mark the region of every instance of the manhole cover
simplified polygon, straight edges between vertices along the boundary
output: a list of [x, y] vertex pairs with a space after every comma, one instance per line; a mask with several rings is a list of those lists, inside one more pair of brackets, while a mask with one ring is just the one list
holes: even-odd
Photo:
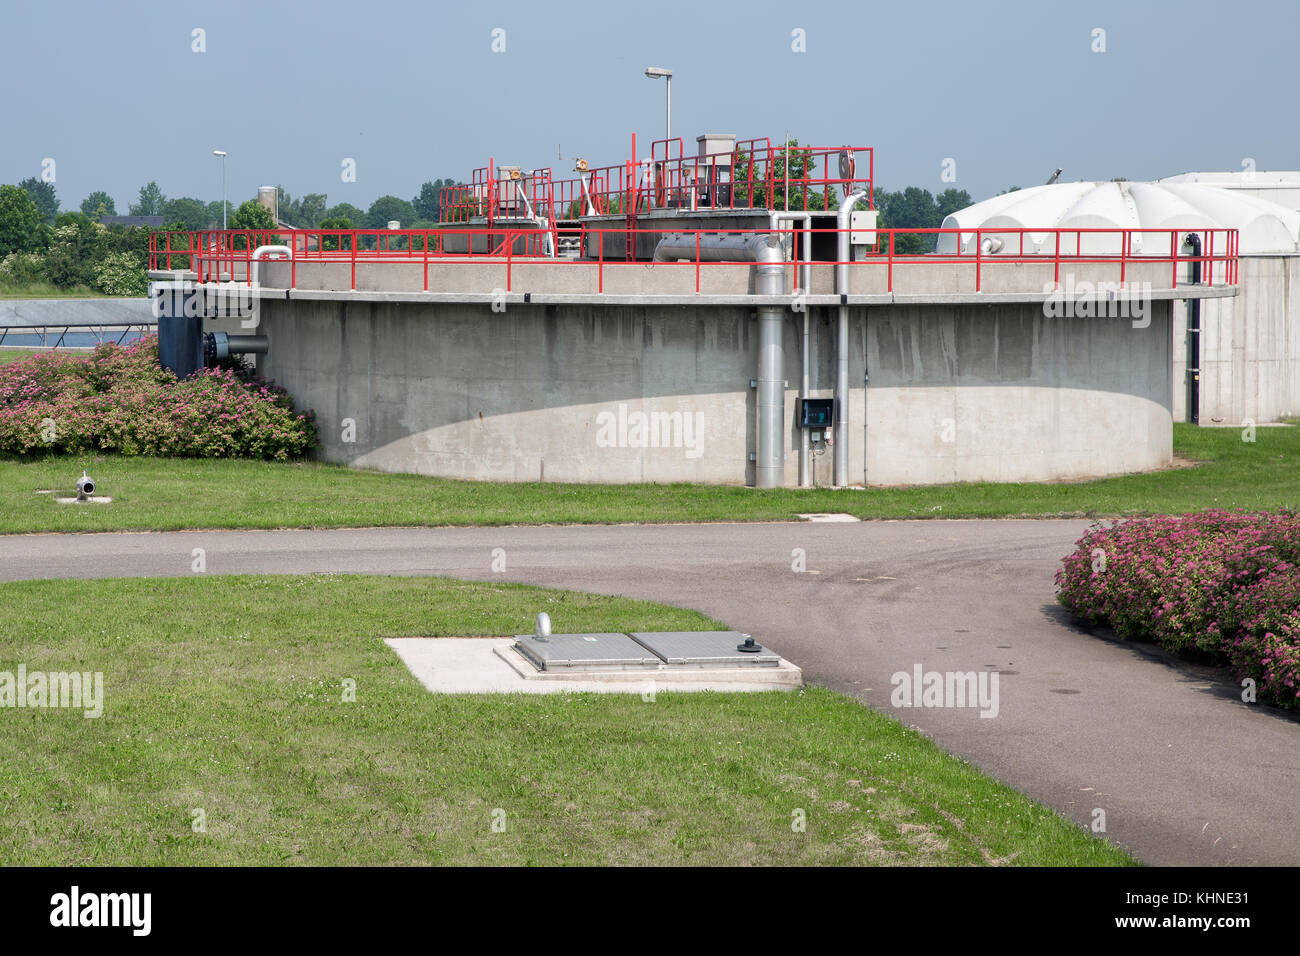
[[533, 635], [517, 635], [515, 647], [540, 670], [560, 670], [584, 671], [643, 669], [656, 669], [661, 663], [660, 659], [625, 634], [617, 633], [591, 633], [587, 634], [553, 634], [543, 639]]
[[734, 631], [687, 632], [633, 632], [632, 637], [669, 665], [693, 667], [725, 667], [778, 666], [780, 659], [779, 655], [766, 648], [756, 653], [738, 651], [738, 647], [749, 635]]

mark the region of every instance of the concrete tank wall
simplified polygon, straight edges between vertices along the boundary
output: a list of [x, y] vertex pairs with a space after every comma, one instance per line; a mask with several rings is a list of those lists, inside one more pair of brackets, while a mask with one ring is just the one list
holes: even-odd
[[[262, 302], [262, 329], [272, 341], [264, 370], [319, 416], [323, 459], [360, 466], [461, 478], [523, 481], [752, 483], [755, 427], [756, 320], [748, 307], [525, 305], [494, 313], [488, 305], [269, 299]], [[893, 306], [850, 309], [850, 472], [855, 484], [924, 484], [974, 480], [1046, 480], [1161, 468], [1171, 461], [1170, 305], [1155, 301], [1149, 328], [1136, 328], [1125, 318], [1048, 318], [1039, 304]], [[800, 374], [801, 314], [792, 312], [786, 324], [785, 484], [797, 484], [798, 434], [792, 421]], [[834, 378], [833, 309], [813, 311], [811, 363], [816, 396], [830, 396]], [[818, 483], [830, 484], [832, 452], [817, 460]], [[345, 441], [345, 418], [354, 422], [355, 441]], [[869, 393], [862, 388], [868, 357], [872, 367]]]
[[1032, 481], [1144, 471], [1166, 466], [1172, 462], [1172, 422], [1170, 402], [1170, 303], [1152, 302], [1149, 326], [1141, 328], [1122, 318], [1049, 318], [1036, 306], [911, 306], [869, 311], [870, 387], [867, 392], [867, 484], [928, 484], [961, 481]]
[[[1200, 422], [1205, 425], [1221, 422], [1238, 424], [1247, 419], [1264, 422], [1300, 415], [1300, 255], [1258, 255], [1241, 257], [1239, 267], [1239, 293], [1237, 297], [1201, 301], [1201, 347]], [[1174, 420], [1188, 421], [1186, 377], [1187, 304], [1179, 302], [1174, 309]]]

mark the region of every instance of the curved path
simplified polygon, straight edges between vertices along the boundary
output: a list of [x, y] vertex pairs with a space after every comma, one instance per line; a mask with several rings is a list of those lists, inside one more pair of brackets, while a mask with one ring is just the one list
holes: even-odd
[[[1082, 521], [937, 521], [854, 523], [248, 531], [0, 536], [0, 579], [191, 574], [192, 548], [205, 548], [208, 573], [368, 572], [500, 579], [642, 598], [694, 608], [758, 637], [803, 668], [806, 679], [846, 692], [920, 729], [946, 749], [1085, 825], [1104, 809], [1107, 835], [1152, 864], [1296, 864], [1300, 856], [1300, 722], [1263, 706], [1243, 704], [1227, 675], [1174, 662], [1147, 650], [1112, 642], [1076, 629], [1054, 603], [1052, 575], [1088, 523]], [[999, 671], [999, 713], [984, 720], [974, 708], [893, 708], [890, 676], [920, 664], [926, 671]], [[492, 572], [493, 550], [504, 549], [505, 572]], [[806, 573], [793, 572], [795, 548], [806, 554]]]

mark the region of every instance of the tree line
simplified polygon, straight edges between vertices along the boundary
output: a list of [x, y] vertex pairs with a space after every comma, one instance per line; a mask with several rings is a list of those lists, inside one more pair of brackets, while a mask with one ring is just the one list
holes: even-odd
[[[98, 189], [82, 199], [78, 212], [61, 211], [54, 184], [32, 177], [14, 185], [0, 186], [0, 285], [11, 289], [43, 285], [65, 288], [85, 288], [116, 294], [144, 294], [149, 230], [100, 225], [100, 218], [119, 215], [113, 197]], [[384, 229], [393, 219], [412, 229], [435, 228], [441, 216], [441, 190], [456, 183], [450, 178], [424, 182], [415, 196], [408, 200], [389, 194], [375, 199], [365, 211], [344, 201], [330, 207], [325, 193], [309, 193], [295, 198], [282, 186], [277, 186], [279, 223], [299, 228], [352, 229]], [[880, 229], [938, 228], [946, 216], [973, 203], [968, 191], [949, 187], [938, 193], [912, 186], [894, 192], [877, 186], [872, 192]], [[223, 209], [221, 201], [208, 202], [192, 197], [167, 197], [155, 180], [140, 187], [136, 201], [128, 204], [129, 215], [161, 217], [166, 231], [192, 231], [221, 227]], [[278, 226], [265, 207], [250, 199], [237, 206], [227, 203], [224, 210], [228, 226], [233, 229], [271, 230]], [[934, 251], [935, 235], [896, 235], [894, 251], [907, 254]], [[794, 182], [806, 176], [796, 141], [791, 140], [791, 208], [801, 207], [805, 198]], [[737, 190], [763, 189], [746, 184], [744, 155], [738, 160], [733, 183]], [[822, 208], [824, 191], [808, 187], [807, 208]], [[775, 183], [773, 199], [779, 207], [785, 200], [782, 184]], [[832, 190], [827, 206], [835, 209], [840, 197]], [[766, 203], [764, 194], [751, 199]]]
[[[282, 185], [277, 187], [279, 220], [283, 223], [299, 228], [321, 228], [327, 219], [347, 220], [347, 225], [333, 228], [383, 229], [392, 220], [400, 221], [405, 228], [432, 228], [437, 225], [441, 212], [440, 190], [457, 182], [448, 178], [424, 182], [415, 196], [408, 200], [392, 195], [380, 196], [365, 211], [345, 201], [329, 207], [326, 194], [308, 193], [295, 199]], [[167, 197], [155, 180], [140, 188], [136, 202], [128, 203], [127, 215], [161, 217], [170, 228], [194, 231], [220, 227], [223, 221], [223, 209], [221, 200], [208, 202], [192, 197]], [[16, 185], [26, 193], [36, 207], [41, 222], [53, 228], [61, 210], [54, 184], [31, 177]], [[81, 214], [93, 220], [120, 215], [113, 197], [101, 190], [95, 190], [83, 199], [79, 207]], [[227, 225], [238, 208], [227, 201], [225, 211]]]

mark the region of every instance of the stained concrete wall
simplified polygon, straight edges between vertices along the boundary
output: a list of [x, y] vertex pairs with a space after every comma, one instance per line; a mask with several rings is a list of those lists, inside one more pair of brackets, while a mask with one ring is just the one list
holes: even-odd
[[[1202, 424], [1270, 421], [1300, 415], [1300, 255], [1252, 255], [1239, 258], [1239, 297], [1201, 301], [1200, 420]], [[1174, 308], [1174, 414], [1177, 421], [1188, 421], [1186, 359], [1187, 306], [1181, 302]]]
[[[528, 481], [752, 483], [755, 426], [756, 320], [744, 306], [665, 306], [522, 305], [497, 313], [487, 305], [348, 301], [340, 300], [265, 300], [259, 330], [271, 336], [265, 371], [318, 414], [325, 459], [361, 466], [462, 478]], [[854, 483], [923, 484], [970, 480], [1035, 480], [1102, 475], [1162, 467], [1171, 461], [1170, 305], [1156, 301], [1150, 326], [1141, 330], [1125, 319], [1048, 318], [1041, 304], [887, 306], [850, 309], [850, 472]], [[797, 483], [798, 434], [792, 420], [799, 381], [801, 314], [792, 312], [786, 326], [785, 483]], [[815, 394], [829, 397], [834, 380], [833, 309], [813, 312], [811, 361]], [[818, 483], [830, 483], [831, 454], [818, 461]], [[354, 441], [345, 441], [347, 418], [354, 423]], [[870, 390], [862, 388], [869, 358]]]
[[1146, 328], [1123, 318], [1050, 318], [1034, 306], [912, 306], [869, 310], [870, 387], [866, 392], [866, 481], [870, 484], [928, 484], [958, 481], [1031, 481], [1135, 472], [1167, 466], [1172, 460], [1170, 344], [1170, 303], [1155, 302]]

